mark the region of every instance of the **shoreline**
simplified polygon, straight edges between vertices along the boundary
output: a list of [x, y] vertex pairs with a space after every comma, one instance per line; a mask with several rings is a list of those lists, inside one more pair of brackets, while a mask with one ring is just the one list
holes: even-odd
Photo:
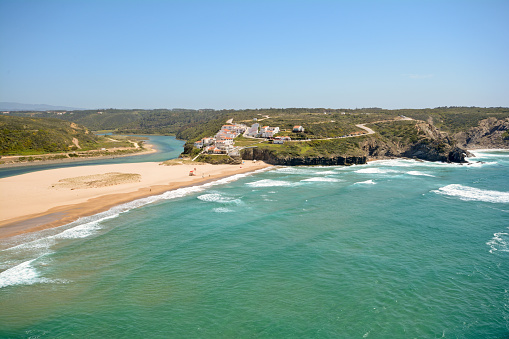
[[[272, 167], [272, 165], [262, 162], [245, 161], [243, 165], [221, 165], [201, 164], [164, 166], [159, 163], [120, 164], [108, 165], [93, 165], [80, 167], [80, 171], [74, 168], [63, 168], [29, 173], [0, 179], [0, 239], [62, 226], [77, 220], [82, 217], [91, 216], [108, 210], [122, 204], [182, 188], [201, 185], [238, 174], [253, 172], [263, 168]], [[78, 174], [101, 173], [108, 171], [122, 171], [137, 172], [136, 167], [144, 167], [148, 166], [166, 168], [167, 176], [154, 178], [148, 182], [125, 184], [116, 184], [105, 187], [81, 189], [70, 188], [67, 192], [77, 192], [76, 196], [84, 192], [91, 193], [80, 199], [74, 199], [54, 201], [51, 197], [46, 198], [45, 193], [52, 193], [49, 187], [58, 181]], [[48, 201], [38, 210], [12, 214], [13, 203], [18, 202], [30, 204], [30, 197]], [[36, 196], [30, 186], [33, 181], [28, 180], [26, 187], [19, 187], [26, 178], [34, 178], [37, 183], [44, 172], [46, 179], [42, 178], [47, 187], [38, 187]], [[385, 157], [381, 159], [369, 159], [367, 163], [383, 160], [402, 159], [398, 157]], [[197, 167], [198, 176], [188, 177], [188, 171]], [[509, 149], [474, 149], [473, 151], [509, 151]], [[17, 187], [6, 188], [6, 182], [17, 181]], [[199, 177], [206, 167], [207, 176]], [[176, 169], [180, 169], [178, 175], [172, 176]], [[9, 218], [5, 218], [5, 214], [10, 214]], [[147, 152], [155, 152], [153, 148]], [[152, 176], [148, 171], [145, 175]], [[69, 199], [69, 194], [63, 195]], [[129, 186], [126, 190], [125, 185]]]
[[[82, 217], [94, 215], [108, 210], [121, 204], [156, 195], [181, 188], [202, 185], [206, 183], [239, 174], [247, 173], [272, 166], [263, 162], [246, 162], [241, 165], [214, 165], [206, 164], [165, 166], [158, 163], [151, 163], [104, 165], [82, 166], [79, 172], [67, 169], [58, 169], [36, 172], [0, 179], [0, 209], [1, 213], [0, 228], [0, 239], [66, 225]], [[59, 189], [54, 186], [59, 180], [68, 178], [70, 174], [75, 177], [79, 174], [104, 173], [114, 171], [127, 171], [142, 174], [142, 181], [138, 182], [82, 189], [76, 188]], [[189, 176], [189, 170], [196, 168], [197, 176]], [[28, 206], [17, 206], [25, 203]]]

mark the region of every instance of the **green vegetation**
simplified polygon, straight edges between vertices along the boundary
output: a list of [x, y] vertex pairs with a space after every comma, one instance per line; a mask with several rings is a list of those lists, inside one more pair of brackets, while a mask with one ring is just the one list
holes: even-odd
[[[452, 135], [478, 125], [480, 121], [489, 117], [500, 119], [509, 118], [509, 108], [447, 107], [436, 108], [388, 110], [377, 108], [347, 109], [307, 108], [224, 110], [204, 109], [200, 110], [180, 109], [134, 110], [120, 110], [116, 109], [63, 112], [12, 112], [13, 115], [35, 118], [39, 117], [54, 118], [83, 125], [92, 130], [114, 130], [117, 134], [111, 139], [119, 139], [118, 134], [170, 134], [187, 141], [183, 153], [195, 157], [200, 151], [193, 148], [194, 141], [214, 135], [228, 119], [233, 119], [234, 123], [243, 123], [249, 126], [255, 122], [264, 125], [280, 127], [280, 136], [290, 136], [294, 141], [280, 145], [259, 144], [254, 140], [240, 137], [235, 140], [237, 146], [244, 147], [256, 146], [273, 150], [285, 155], [327, 156], [359, 153], [365, 145], [359, 145], [364, 140], [377, 140], [396, 148], [418, 143], [424, 143], [435, 137], [420, 130], [415, 121], [392, 121], [400, 116], [406, 116], [421, 121], [432, 122], [439, 130]], [[47, 129], [26, 127], [19, 129], [10, 129], [2, 134], [3, 155], [22, 152], [52, 152], [73, 146], [69, 139], [59, 140], [48, 135]], [[356, 124], [369, 124], [378, 133], [367, 137], [324, 140], [320, 139], [334, 138], [360, 131]], [[95, 139], [87, 144], [86, 139], [80, 140], [80, 146], [85, 148], [98, 146], [106, 148], [110, 147], [107, 140]], [[305, 128], [304, 133], [292, 133], [292, 127], [299, 124]], [[28, 143], [30, 130], [37, 130], [38, 137]], [[39, 139], [52, 140], [43, 146]], [[503, 137], [509, 140], [507, 132]]]
[[[196, 141], [203, 137], [214, 135], [228, 119], [233, 119], [237, 123], [244, 123], [248, 125], [257, 122], [262, 126], [267, 125], [280, 127], [281, 131], [280, 135], [288, 135], [294, 139], [318, 139], [346, 135], [359, 130], [355, 125], [362, 123], [372, 123], [384, 120], [391, 120], [401, 115], [425, 121], [431, 118], [435, 126], [444, 131], [453, 133], [476, 126], [480, 120], [490, 117], [495, 117], [499, 119], [509, 117], [509, 108], [449, 107], [437, 107], [439, 108], [387, 110], [379, 108], [345, 109], [313, 108], [306, 108], [223, 110], [204, 109], [200, 110], [181, 109], [129, 110], [110, 109], [99, 111], [95, 110], [64, 112], [12, 112], [13, 115], [35, 117], [56, 118], [81, 124], [92, 130], [112, 130], [122, 134], [159, 134], [174, 135], [181, 140]], [[293, 125], [301, 125], [306, 129], [304, 134], [295, 134], [291, 132]]]
[[399, 121], [383, 122], [375, 123], [369, 126], [371, 128], [381, 135], [382, 139], [389, 140], [397, 144], [406, 144], [415, 143], [423, 139], [426, 135], [423, 131], [419, 130], [416, 126], [416, 121]]
[[362, 137], [325, 140], [317, 140], [297, 142], [286, 142], [283, 144], [270, 144], [265, 142], [258, 145], [258, 148], [273, 151], [283, 157], [299, 157], [297, 156], [314, 157], [351, 156], [363, 155], [358, 145], [368, 137], [362, 136]]
[[214, 155], [202, 154], [197, 159], [198, 162], [203, 162], [213, 164], [235, 164], [240, 163], [240, 160], [236, 160], [225, 154]]
[[234, 139], [235, 143], [235, 146], [242, 147], [248, 147], [252, 146], [257, 145], [259, 144], [261, 140], [257, 139], [250, 138], [246, 138], [242, 136], [239, 136]]
[[55, 119], [13, 117], [9, 116], [0, 116], [0, 154], [4, 155], [19, 154], [25, 155], [60, 152], [78, 149], [72, 140], [78, 140], [81, 147], [88, 148], [97, 145], [97, 137], [91, 133], [85, 128], [73, 123]]
[[509, 108], [498, 107], [492, 108], [466, 107], [437, 107], [439, 108], [429, 109], [397, 110], [398, 114], [404, 115], [419, 120], [428, 121], [429, 117], [433, 119], [433, 124], [438, 128], [443, 131], [451, 133], [456, 133], [461, 131], [465, 131], [470, 128], [478, 125], [479, 121], [490, 117], [494, 117], [498, 119], [503, 119], [509, 117]]

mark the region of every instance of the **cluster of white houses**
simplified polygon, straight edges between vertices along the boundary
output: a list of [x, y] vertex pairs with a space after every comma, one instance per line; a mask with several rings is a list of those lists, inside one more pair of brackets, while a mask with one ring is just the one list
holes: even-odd
[[[204, 153], [215, 154], [227, 154], [233, 156], [238, 156], [240, 149], [234, 146], [234, 139], [241, 134], [243, 134], [248, 137], [259, 137], [273, 140], [273, 143], [282, 144], [286, 141], [290, 141], [292, 139], [287, 136], [280, 137], [274, 135], [280, 132], [279, 127], [264, 126], [260, 128], [260, 124], [256, 123], [249, 128], [243, 124], [231, 124], [223, 125], [218, 133], [214, 137], [204, 138], [194, 143], [194, 147], [202, 149]], [[303, 132], [304, 130], [302, 126], [294, 126], [293, 132]]]
[[230, 124], [226, 125], [223, 125], [220, 130], [213, 138], [204, 138], [194, 143], [194, 147], [198, 148], [203, 149], [205, 153], [218, 154], [223, 154], [236, 155], [239, 151], [233, 146], [234, 142], [234, 138], [246, 131], [247, 126], [242, 124]]

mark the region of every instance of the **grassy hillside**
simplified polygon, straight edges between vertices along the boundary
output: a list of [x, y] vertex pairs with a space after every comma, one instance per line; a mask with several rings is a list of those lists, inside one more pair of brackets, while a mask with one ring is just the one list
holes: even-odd
[[0, 155], [23, 154], [32, 154], [68, 151], [72, 149], [77, 149], [76, 145], [73, 143], [73, 139], [78, 140], [80, 147], [86, 149], [97, 145], [97, 138], [85, 128], [74, 123], [50, 118], [29, 118], [6, 116], [0, 116]]
[[311, 139], [317, 139], [347, 134], [359, 130], [354, 125], [361, 123], [370, 123], [394, 118], [403, 115], [419, 120], [427, 121], [431, 118], [435, 126], [444, 131], [454, 133], [476, 126], [480, 121], [489, 117], [495, 117], [499, 119], [509, 117], [509, 108], [447, 107], [440, 107], [431, 109], [411, 109], [389, 110], [378, 108], [346, 109], [313, 108], [257, 109], [233, 110], [215, 110], [207, 109], [199, 110], [183, 109], [127, 110], [111, 109], [99, 111], [95, 110], [64, 112], [11, 112], [17, 116], [50, 117], [73, 122], [80, 124], [91, 130], [115, 130], [120, 133], [133, 134], [168, 134], [175, 135], [181, 139], [192, 141], [205, 136], [213, 135], [226, 120], [233, 118], [235, 122], [250, 125], [256, 121], [261, 125], [280, 126], [284, 133], [298, 139], [299, 135], [291, 135], [289, 131], [295, 125], [302, 125], [306, 132], [304, 136]]

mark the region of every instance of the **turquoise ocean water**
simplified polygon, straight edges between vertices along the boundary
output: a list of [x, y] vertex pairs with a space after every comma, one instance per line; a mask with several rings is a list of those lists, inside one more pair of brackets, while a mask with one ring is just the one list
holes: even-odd
[[509, 338], [509, 152], [479, 152], [469, 165], [431, 163], [408, 160], [377, 161], [367, 165], [346, 167], [282, 167], [246, 175], [239, 175], [201, 186], [185, 188], [119, 206], [109, 211], [56, 229], [0, 241], [0, 338], [69, 338], [235, 338]]

